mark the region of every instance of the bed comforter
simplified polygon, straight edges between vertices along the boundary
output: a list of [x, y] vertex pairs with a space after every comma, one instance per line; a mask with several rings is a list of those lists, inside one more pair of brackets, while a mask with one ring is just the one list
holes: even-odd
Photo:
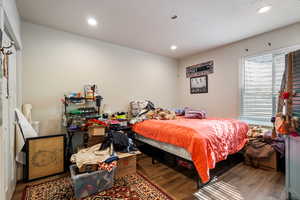
[[214, 118], [206, 119], [194, 119], [176, 118], [176, 120], [148, 120], [138, 123], [133, 126], [133, 131], [145, 137], [162, 142], [185, 148], [191, 155], [193, 162], [202, 181], [204, 183], [208, 182], [210, 178], [209, 175], [209, 169], [213, 169], [217, 162], [226, 159], [228, 155], [233, 154], [241, 150], [247, 142], [248, 125], [246, 123], [233, 119], [218, 119]]

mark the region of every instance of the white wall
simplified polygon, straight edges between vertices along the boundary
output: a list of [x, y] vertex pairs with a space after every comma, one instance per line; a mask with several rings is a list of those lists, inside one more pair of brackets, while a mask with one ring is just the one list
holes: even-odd
[[[193, 56], [181, 59], [179, 64], [178, 97], [180, 106], [190, 106], [207, 110], [209, 117], [231, 117], [235, 118], [239, 117], [240, 94], [239, 83], [239, 69], [242, 57], [276, 49], [292, 46], [300, 44], [300, 23], [283, 28], [248, 39], [237, 42], [230, 45], [219, 48]], [[199, 63], [208, 61], [213, 59], [215, 64], [214, 68], [215, 72], [212, 74], [208, 75], [208, 88], [209, 92], [206, 94], [190, 94], [190, 85], [189, 80], [185, 75], [185, 68], [188, 66]], [[273, 43], [271, 47], [266, 44], [269, 42]], [[249, 49], [248, 53], [245, 49]]]
[[104, 98], [104, 104], [109, 104], [113, 111], [127, 111], [128, 104], [131, 100], [138, 99], [148, 99], [161, 106], [170, 107], [175, 107], [177, 100], [177, 92], [176, 88], [177, 80], [177, 61], [173, 59], [152, 54], [96, 40], [90, 39], [76, 35], [25, 22], [21, 24], [22, 36], [22, 40], [24, 49], [23, 54], [23, 102], [33, 104], [33, 120], [41, 120], [41, 135], [59, 133], [62, 109], [60, 100], [65, 93], [82, 90], [84, 84], [91, 82], [95, 82], [100, 88], [101, 94]]

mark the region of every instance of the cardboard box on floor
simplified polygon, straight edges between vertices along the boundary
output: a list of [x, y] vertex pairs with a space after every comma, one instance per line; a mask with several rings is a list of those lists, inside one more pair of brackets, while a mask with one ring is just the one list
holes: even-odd
[[[277, 171], [279, 169], [277, 168], [278, 162], [277, 164], [278, 157], [277, 159], [278, 155], [276, 152], [273, 152], [269, 159], [263, 160], [258, 161], [258, 167], [262, 169], [269, 170]], [[246, 159], [245, 160], [245, 164], [247, 165], [251, 165], [250, 161]]]
[[141, 154], [141, 152], [137, 151], [133, 154], [134, 153], [117, 153], [117, 154], [119, 158], [118, 165], [116, 171], [115, 178], [118, 178], [123, 177], [127, 175], [136, 173], [136, 165], [137, 155]]

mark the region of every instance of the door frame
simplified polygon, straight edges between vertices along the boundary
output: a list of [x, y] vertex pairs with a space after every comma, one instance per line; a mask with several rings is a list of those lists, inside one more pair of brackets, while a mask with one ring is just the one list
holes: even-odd
[[[18, 40], [17, 34], [12, 27], [11, 22], [11, 21], [15, 19], [9, 19], [9, 18], [3, 6], [2, 2], [0, 2], [0, 29], [4, 35], [4, 31], [6, 31], [10, 38], [14, 41], [15, 45], [14, 44], [16, 51], [16, 73], [17, 87], [16, 91], [17, 105], [20, 109], [22, 103], [21, 94], [21, 71], [22, 67], [21, 62], [21, 50], [22, 48], [21, 41]], [[3, 148], [5, 148], [3, 134], [4, 136], [4, 131], [2, 122], [0, 122], [0, 177], [5, 177], [4, 175], [5, 173], [5, 162], [4, 157], [5, 159]], [[16, 182], [16, 180], [13, 180], [14, 183], [9, 183], [9, 190], [5, 192], [6, 184], [5, 186], [6, 180], [2, 178], [0, 180], [0, 199], [10, 199], [12, 195], [15, 188]], [[0, 93], [0, 114], [3, 115], [3, 110], [2, 106], [3, 102], [2, 100], [3, 96], [2, 91], [2, 79], [0, 79], [0, 88], [1, 86]], [[3, 37], [2, 36], [0, 45], [3, 41]], [[3, 116], [0, 117], [3, 118]], [[16, 178], [16, 173], [15, 176]]]

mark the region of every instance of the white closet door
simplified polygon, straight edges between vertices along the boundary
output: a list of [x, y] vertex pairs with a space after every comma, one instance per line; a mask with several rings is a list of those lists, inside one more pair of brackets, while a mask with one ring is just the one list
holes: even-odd
[[[2, 87], [3, 85], [2, 90], [3, 88], [2, 94], [3, 116], [3, 144], [4, 150], [3, 148], [4, 158], [4, 189], [5, 195], [8, 191], [9, 183], [9, 167], [10, 169], [9, 150], [10, 139], [9, 132], [10, 132], [9, 127], [9, 118], [10, 120], [9, 113], [9, 105], [7, 97], [7, 79], [4, 77], [3, 76]], [[3, 34], [3, 43], [4, 45], [7, 44], [7, 36], [4, 32]]]
[[9, 150], [10, 156], [9, 154], [11, 172], [10, 173], [10, 183], [14, 183], [12, 182], [15, 181], [16, 176], [16, 172], [15, 151], [15, 115], [14, 111], [17, 106], [17, 93], [16, 82], [17, 78], [16, 67], [16, 50], [14, 46], [10, 49], [12, 53], [9, 57], [9, 93], [10, 95], [8, 100], [9, 124], [9, 133], [10, 137]]
[[[2, 153], [3, 151], [2, 157], [4, 157], [4, 161], [1, 166], [4, 167], [4, 193], [6, 194], [11, 193], [12, 188], [11, 186], [15, 184], [16, 171], [14, 153], [15, 149], [14, 145], [15, 141], [15, 129], [14, 120], [15, 122], [14, 110], [16, 107], [16, 51], [14, 47], [9, 50], [14, 54], [9, 56], [8, 64], [9, 79], [3, 78], [2, 83], [2, 96], [1, 94], [2, 102], [2, 112], [3, 122], [2, 126], [3, 126], [2, 142], [1, 147], [2, 145]], [[5, 45], [9, 44], [11, 40], [8, 35], [4, 31], [3, 36], [3, 44]], [[9, 95], [7, 99], [7, 90]]]

